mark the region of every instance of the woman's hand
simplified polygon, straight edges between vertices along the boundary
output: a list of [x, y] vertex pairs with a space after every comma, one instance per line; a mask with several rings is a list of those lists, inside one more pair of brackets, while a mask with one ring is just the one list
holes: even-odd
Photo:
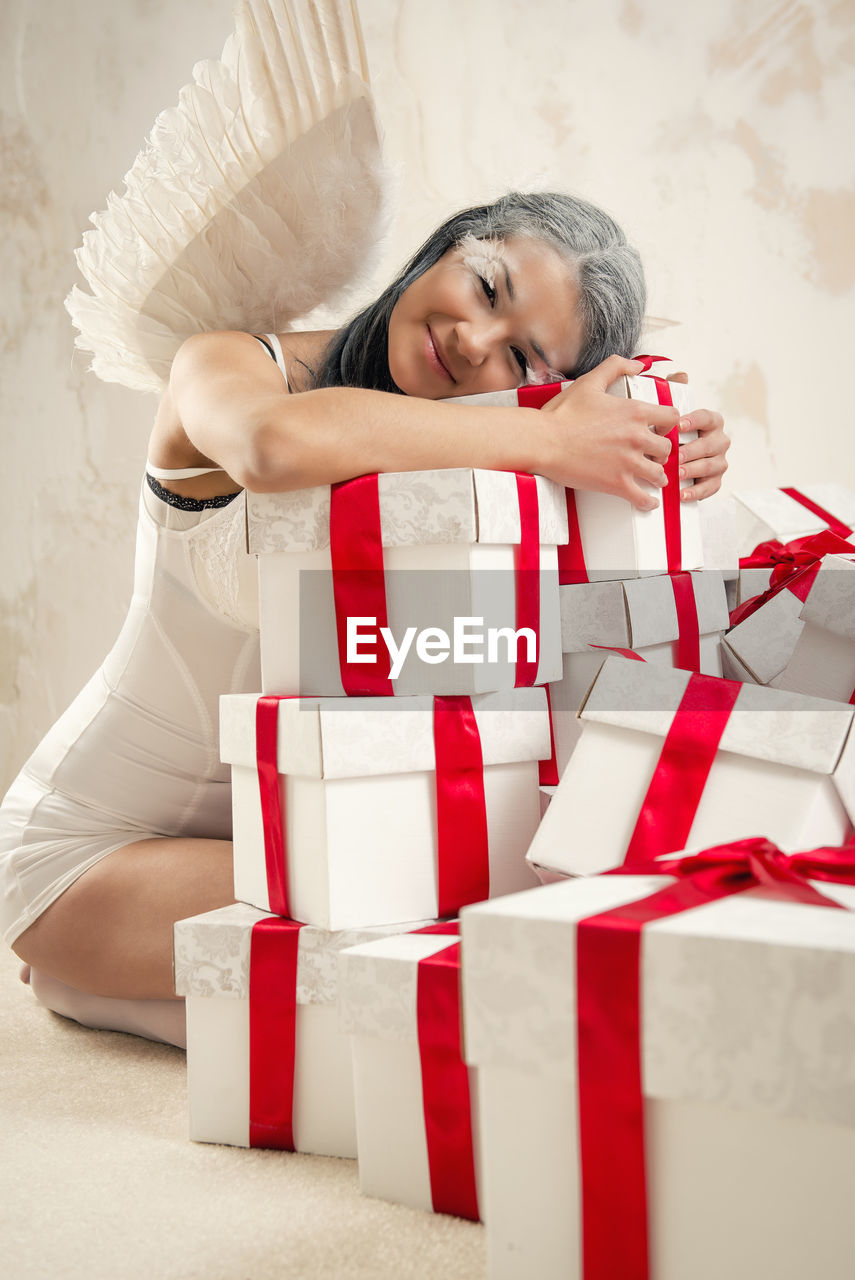
[[680, 421], [680, 431], [698, 431], [698, 439], [679, 446], [679, 474], [681, 479], [688, 478], [696, 481], [693, 485], [681, 490], [681, 501], [695, 501], [706, 498], [718, 491], [728, 464], [725, 456], [731, 442], [724, 430], [723, 418], [719, 413], [703, 409], [693, 411]]
[[[692, 486], [681, 490], [681, 501], [696, 501], [710, 496], [719, 490], [722, 477], [728, 466], [725, 456], [731, 442], [724, 430], [723, 416], [716, 412], [698, 409], [680, 421], [680, 431], [698, 431], [698, 440], [680, 445], [679, 453], [680, 479], [688, 478], [696, 481]], [[668, 380], [687, 384], [689, 380], [685, 371], [669, 375]]]
[[678, 424], [679, 414], [676, 409], [607, 394], [607, 390], [619, 377], [638, 375], [644, 367], [640, 362], [612, 356], [594, 369], [576, 380], [540, 409], [554, 428], [553, 455], [545, 474], [566, 486], [608, 493], [627, 499], [641, 510], [653, 510], [660, 500], [641, 487], [641, 481], [662, 489], [666, 482], [664, 466], [672, 445], [663, 437]]

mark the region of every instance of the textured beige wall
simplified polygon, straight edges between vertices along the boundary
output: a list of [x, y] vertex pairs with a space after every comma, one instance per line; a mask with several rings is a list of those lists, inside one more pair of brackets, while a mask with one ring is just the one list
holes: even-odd
[[[705, 402], [726, 412], [733, 439], [731, 485], [795, 483], [834, 476], [855, 485], [847, 396], [855, 273], [855, 155], [851, 143], [855, 103], [855, 2], [775, 3], [770, 0], [645, 0], [361, 0], [366, 40], [392, 160], [402, 167], [401, 211], [378, 280], [450, 209], [518, 184], [559, 185], [592, 197], [615, 213], [644, 253], [651, 290], [651, 311], [683, 322], [654, 341], [690, 372]], [[0, 11], [0, 119], [3, 181], [0, 190], [0, 402], [4, 418], [2, 484], [1, 785], [101, 659], [121, 622], [130, 587], [133, 526], [152, 400], [98, 382], [72, 352], [72, 330], [61, 301], [76, 277], [72, 255], [89, 214], [122, 179], [158, 109], [171, 104], [196, 58], [217, 56], [231, 27], [231, 0], [6, 0]]]

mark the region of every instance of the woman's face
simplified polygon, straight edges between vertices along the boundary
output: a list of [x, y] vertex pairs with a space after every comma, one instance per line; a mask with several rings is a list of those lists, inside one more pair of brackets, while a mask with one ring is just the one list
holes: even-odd
[[405, 394], [435, 399], [513, 388], [525, 383], [555, 380], [578, 362], [582, 343], [582, 330], [578, 312], [578, 290], [568, 266], [555, 249], [538, 240], [515, 236], [504, 241], [480, 241], [471, 236], [447, 253], [402, 293], [391, 314], [388, 347], [390, 372], [396, 385]]

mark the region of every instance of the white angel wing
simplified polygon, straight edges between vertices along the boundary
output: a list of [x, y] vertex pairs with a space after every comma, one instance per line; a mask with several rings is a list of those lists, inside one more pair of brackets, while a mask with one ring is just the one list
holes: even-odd
[[367, 255], [380, 239], [384, 222], [386, 184], [358, 17], [353, 0], [242, 0], [221, 60], [196, 64], [192, 83], [181, 90], [178, 106], [159, 115], [149, 139], [126, 176], [124, 195], [109, 194], [106, 211], [94, 215], [76, 257], [91, 294], [75, 285], [65, 303], [79, 332], [75, 345], [94, 354], [91, 367], [101, 378], [141, 390], [162, 391], [178, 346], [191, 333], [216, 329], [279, 331], [365, 274]]

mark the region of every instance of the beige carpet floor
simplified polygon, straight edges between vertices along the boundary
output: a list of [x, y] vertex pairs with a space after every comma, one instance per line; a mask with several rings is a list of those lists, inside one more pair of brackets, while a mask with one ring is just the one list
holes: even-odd
[[486, 1273], [483, 1227], [460, 1220], [424, 1213], [360, 1196], [355, 1162], [192, 1143], [186, 1137], [185, 1057], [180, 1051], [121, 1034], [89, 1031], [42, 1009], [17, 979], [18, 961], [3, 947], [0, 962], [0, 1270], [4, 1280], [125, 1280], [202, 1280], [311, 1280], [315, 1277], [353, 1280], [482, 1280]]

